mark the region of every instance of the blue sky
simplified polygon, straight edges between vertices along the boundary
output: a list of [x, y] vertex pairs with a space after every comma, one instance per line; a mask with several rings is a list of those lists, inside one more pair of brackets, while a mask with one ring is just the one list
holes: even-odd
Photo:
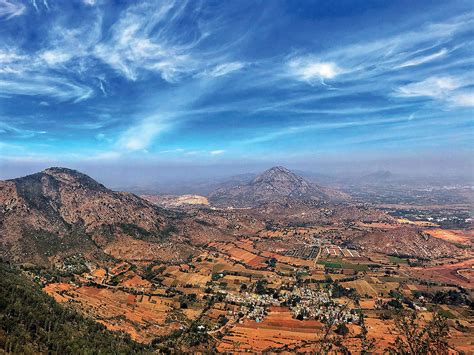
[[[176, 164], [210, 164], [265, 160], [274, 162], [311, 161], [319, 158], [340, 157], [357, 160], [362, 157], [384, 160], [418, 156], [466, 157], [472, 154], [474, 91], [473, 51], [474, 11], [471, 1], [238, 1], [118, 1], [0, 0], [0, 153], [3, 164], [25, 164], [42, 162], [47, 165], [87, 163], [122, 164], [135, 161]], [[472, 169], [472, 159], [465, 163]]]

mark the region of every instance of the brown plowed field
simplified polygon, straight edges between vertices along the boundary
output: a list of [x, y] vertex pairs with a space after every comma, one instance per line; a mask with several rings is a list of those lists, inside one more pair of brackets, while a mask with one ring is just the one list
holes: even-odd
[[157, 296], [148, 297], [136, 296], [119, 290], [107, 288], [98, 288], [86, 286], [78, 287], [72, 287], [66, 284], [50, 284], [43, 289], [60, 302], [70, 302], [80, 308], [81, 311], [89, 314], [95, 318], [100, 320], [106, 327], [112, 330], [121, 330], [130, 334], [133, 339], [142, 342], [147, 343], [160, 335], [169, 334], [172, 330], [176, 329], [180, 326], [177, 322], [171, 325], [166, 325], [165, 321], [169, 313], [172, 309], [168, 303], [173, 301], [169, 299], [163, 299]]
[[308, 320], [300, 321], [293, 318], [288, 308], [282, 307], [270, 307], [268, 316], [261, 323], [251, 320], [246, 320], [243, 324], [238, 324], [230, 330], [230, 334], [224, 337], [217, 347], [220, 352], [245, 351], [260, 352], [271, 349], [277, 349], [292, 344], [297, 344], [303, 341], [313, 341], [317, 339], [322, 329], [322, 325], [319, 321], [313, 320]]
[[[454, 264], [449, 264], [432, 267], [424, 268], [413, 268], [409, 270], [411, 274], [422, 279], [448, 283], [449, 284], [454, 284], [468, 288], [472, 288], [472, 279], [468, 279], [471, 277], [472, 273], [466, 272], [474, 267], [474, 259], [470, 259], [465, 261]], [[461, 271], [461, 275], [458, 271], [465, 270], [467, 271]]]

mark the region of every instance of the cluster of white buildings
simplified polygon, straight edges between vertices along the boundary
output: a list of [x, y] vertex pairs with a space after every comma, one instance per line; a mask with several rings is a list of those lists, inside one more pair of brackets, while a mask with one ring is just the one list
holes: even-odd
[[332, 298], [331, 290], [314, 290], [302, 287], [296, 287], [292, 292], [283, 292], [276, 298], [271, 295], [260, 295], [246, 292], [242, 294], [233, 294], [229, 293], [225, 296], [227, 302], [240, 305], [239, 311], [246, 315], [248, 318], [256, 320], [258, 322], [263, 320], [267, 313], [268, 306], [279, 306], [284, 302], [288, 304], [294, 317], [301, 315], [305, 319], [318, 319], [324, 322], [329, 319], [334, 320], [338, 323], [349, 323], [357, 321], [358, 317], [344, 306], [334, 302]]

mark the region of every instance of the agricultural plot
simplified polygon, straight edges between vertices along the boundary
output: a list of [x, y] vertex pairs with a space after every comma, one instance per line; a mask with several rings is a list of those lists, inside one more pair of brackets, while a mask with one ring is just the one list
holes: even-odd
[[168, 334], [173, 330], [179, 327], [177, 323], [170, 325], [166, 325], [166, 320], [176, 305], [175, 300], [154, 296], [144, 296], [131, 294], [117, 289], [109, 288], [99, 288], [86, 286], [78, 287], [63, 287], [62, 284], [50, 284], [44, 290], [58, 301], [71, 303], [82, 311], [101, 321], [106, 327], [112, 330], [120, 330], [129, 333], [135, 340], [146, 343], [158, 336]]
[[432, 281], [445, 283], [448, 285], [459, 285], [467, 288], [471, 288], [472, 280], [472, 272], [470, 271], [474, 266], [474, 259], [470, 259], [465, 261], [453, 264], [442, 265], [425, 268], [412, 268], [408, 271], [411, 275]]
[[377, 297], [378, 295], [377, 291], [365, 280], [354, 280], [356, 281], [342, 282], [341, 284], [343, 287], [355, 289], [360, 296], [365, 297]]
[[406, 258], [402, 258], [395, 256], [389, 256], [388, 258], [391, 263], [398, 264], [408, 264], [408, 260]]
[[[259, 235], [237, 237], [231, 241], [215, 241], [200, 247], [200, 251], [186, 261], [175, 261], [171, 263], [151, 261], [139, 267], [136, 261], [123, 262], [108, 269], [98, 269], [80, 276], [80, 281], [87, 285], [92, 281], [102, 283], [105, 288], [81, 287], [74, 284], [50, 284], [44, 289], [58, 301], [71, 303], [109, 328], [127, 332], [136, 340], [147, 343], [159, 336], [167, 335], [180, 328], [189, 330], [190, 324], [199, 324], [207, 335], [213, 349], [227, 353], [258, 352], [316, 352], [324, 318], [296, 312], [305, 302], [288, 297], [291, 292], [304, 289], [316, 293], [335, 282], [361, 299], [357, 307], [352, 298], [342, 293], [332, 298], [351, 309], [360, 307], [365, 315], [370, 337], [377, 339], [377, 348], [385, 348], [394, 338], [392, 321], [380, 319], [383, 310], [380, 305], [393, 299], [394, 290], [411, 299], [415, 291], [425, 291], [426, 286], [414, 281], [416, 277], [444, 283], [438, 291], [458, 290], [445, 285], [457, 280], [467, 285], [472, 278], [472, 262], [460, 262], [452, 256], [453, 265], [443, 260], [443, 266], [432, 263], [418, 269], [408, 264], [409, 259], [366, 250], [360, 251], [341, 247], [345, 234], [341, 229], [315, 233], [309, 229], [288, 228], [277, 232], [269, 231], [271, 238], [262, 231]], [[360, 346], [359, 325], [348, 322], [349, 333], [344, 338], [344, 345], [356, 354]], [[452, 321], [468, 319], [464, 309], [453, 307], [439, 307], [440, 311]], [[418, 306], [429, 310], [433, 306], [420, 302]], [[428, 292], [437, 292], [439, 287], [430, 285]], [[371, 225], [366, 227], [377, 229], [382, 226]], [[322, 309], [309, 305], [308, 310]]]
[[232, 259], [243, 263], [247, 265], [252, 268], [265, 268], [268, 266], [265, 262], [267, 259], [241, 248], [237, 247], [232, 243], [213, 243], [209, 245], [224, 253], [228, 255]]
[[175, 281], [173, 286], [181, 286], [200, 287], [204, 287], [206, 284], [211, 279], [210, 275], [203, 275], [198, 273], [190, 272], [184, 272], [178, 269], [170, 269], [172, 270], [167, 269], [166, 271], [169, 278]]
[[217, 346], [218, 351], [223, 352], [241, 352], [246, 351], [259, 352], [268, 351], [272, 349], [279, 349], [285, 346], [299, 343], [303, 341], [315, 341], [322, 329], [322, 325], [319, 321], [313, 320], [306, 320], [302, 321], [294, 319], [289, 309], [281, 307], [271, 307], [267, 316], [262, 322], [258, 322], [251, 320], [246, 320], [242, 323], [230, 329], [229, 334], [223, 337]]
[[340, 259], [326, 259], [324, 260], [318, 260], [318, 264], [323, 265], [324, 265], [325, 268], [330, 269], [351, 269], [357, 271], [367, 271], [368, 269], [368, 265], [364, 264], [357, 264], [349, 263], [345, 262]]
[[315, 246], [301, 246], [301, 247], [291, 250], [286, 251], [284, 254], [286, 256], [295, 257], [305, 259], [313, 259], [317, 256], [319, 249], [319, 247]]
[[121, 281], [120, 286], [131, 288], [146, 289], [150, 289], [152, 285], [150, 282], [146, 280], [135, 274], [131, 275], [129, 276], [131, 277], [126, 278]]
[[282, 254], [266, 252], [262, 252], [261, 255], [267, 258], [274, 258], [280, 263], [281, 263], [297, 267], [310, 267], [314, 264], [313, 260], [309, 259], [303, 259], [298, 257], [282, 255]]
[[357, 250], [344, 248], [339, 247], [339, 246], [330, 245], [328, 246], [323, 247], [323, 254], [328, 257], [341, 257], [339, 256], [354, 258], [360, 258], [361, 256], [359, 252]]

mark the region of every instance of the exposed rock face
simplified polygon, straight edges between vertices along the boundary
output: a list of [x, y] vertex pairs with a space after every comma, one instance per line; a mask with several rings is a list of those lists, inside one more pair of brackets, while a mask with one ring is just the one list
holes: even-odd
[[155, 204], [164, 208], [176, 208], [190, 206], [205, 206], [209, 205], [208, 199], [206, 197], [198, 195], [177, 195], [179, 196], [171, 195], [141, 195], [140, 197]]
[[124, 234], [137, 239], [146, 239], [152, 241], [159, 241], [168, 234], [173, 215], [132, 194], [113, 192], [86, 175], [73, 170], [62, 168], [51, 168], [35, 174], [12, 180], [0, 181], [0, 256], [17, 261], [44, 262], [54, 256], [63, 256], [76, 253], [101, 253], [103, 247], [109, 243], [114, 242]]
[[221, 188], [211, 194], [208, 199], [214, 204], [219, 206], [248, 207], [257, 207], [263, 204], [276, 202], [283, 203], [288, 200], [304, 200], [321, 201], [329, 199], [329, 196], [320, 188], [307, 182], [306, 180], [283, 167], [274, 167], [255, 177], [250, 183], [235, 186], [228, 188]]

